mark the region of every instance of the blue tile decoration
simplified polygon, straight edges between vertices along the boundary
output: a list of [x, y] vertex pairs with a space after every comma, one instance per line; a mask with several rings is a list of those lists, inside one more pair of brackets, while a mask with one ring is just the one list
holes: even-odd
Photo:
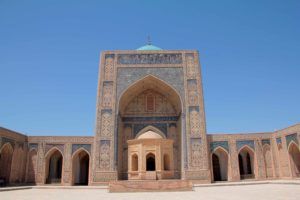
[[237, 142], [236, 140], [237, 151], [239, 151], [242, 147], [246, 145], [253, 149], [254, 151], [255, 149], [254, 140], [238, 140]]
[[102, 109], [101, 112], [101, 114], [106, 113], [106, 112], [112, 114], [112, 109]]
[[190, 112], [195, 110], [195, 111], [199, 112], [200, 108], [199, 110], [199, 106], [189, 106], [189, 110]]
[[64, 146], [66, 145], [62, 144], [48, 143], [46, 143], [45, 148], [45, 154], [47, 154], [49, 150], [50, 150], [54, 147], [55, 147], [60, 150], [63, 155], [64, 151]]
[[108, 145], [110, 148], [110, 140], [100, 140], [100, 146], [104, 145]]
[[133, 124], [133, 126], [134, 136], [135, 138], [139, 131], [140, 131], [144, 128], [150, 125], [155, 127], [164, 133], [167, 138], [167, 123], [146, 123], [144, 124]]
[[156, 67], [145, 67], [141, 68], [131, 67], [129, 68], [118, 68], [117, 75], [117, 99], [119, 99], [121, 94], [131, 85], [144, 77], [151, 75], [158, 78], [159, 79], [164, 81], [168, 84], [174, 88], [181, 97], [181, 99], [184, 99], [185, 95], [184, 91], [183, 69], [178, 67], [178, 68]]
[[29, 143], [28, 147], [29, 145], [29, 151], [33, 149], [36, 149], [34, 150], [38, 151], [38, 144], [36, 143]]
[[91, 154], [91, 144], [72, 144], [72, 154], [80, 148], [83, 148], [84, 149]]
[[158, 121], [176, 121], [174, 122], [178, 121], [179, 117], [177, 116], [169, 116], [165, 117], [124, 117], [123, 116], [122, 121], [127, 122], [141, 122]]
[[15, 147], [15, 141], [12, 139], [4, 137], [2, 137], [2, 142], [0, 148], [7, 143], [10, 143], [13, 148]]
[[114, 54], [106, 54], [105, 56], [106, 60], [107, 58], [111, 58], [114, 59]]
[[131, 128], [132, 128], [132, 124], [126, 123], [124, 124], [124, 128], [130, 127]]
[[217, 147], [221, 147], [225, 149], [229, 154], [229, 148], [228, 141], [213, 141], [215, 142], [211, 142], [210, 145], [210, 151], [213, 152]]
[[268, 144], [268, 145], [272, 144], [270, 142], [270, 139], [263, 139], [262, 141], [262, 145]]
[[282, 144], [282, 142], [281, 137], [277, 137], [279, 138], [276, 138], [276, 141], [277, 145]]
[[175, 123], [169, 123], [169, 127], [173, 127], [171, 126], [177, 127], [177, 124]]
[[299, 145], [297, 137], [297, 133], [293, 133], [295, 134], [286, 135], [286, 142], [287, 148], [289, 146], [290, 142], [294, 141], [297, 145], [298, 143]]
[[167, 53], [169, 54], [163, 53], [159, 53], [154, 54], [119, 54], [117, 57], [117, 63], [120, 64], [129, 64], [133, 65], [140, 64], [182, 64], [182, 54], [178, 53]]

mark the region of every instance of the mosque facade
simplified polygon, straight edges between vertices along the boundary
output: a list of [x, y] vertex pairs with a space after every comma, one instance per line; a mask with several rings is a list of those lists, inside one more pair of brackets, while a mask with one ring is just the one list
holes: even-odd
[[274, 132], [231, 134], [207, 134], [200, 62], [198, 51], [194, 50], [164, 50], [149, 44], [136, 50], [125, 50], [105, 51], [101, 53], [99, 68], [96, 114], [96, 128], [94, 137], [52, 136], [28, 136], [0, 127], [0, 183], [8, 185], [25, 184], [97, 185], [104, 184], [117, 180], [189, 180], [199, 183], [209, 183], [217, 181], [239, 181], [245, 179], [257, 180], [276, 179], [291, 179], [300, 177], [300, 123]]

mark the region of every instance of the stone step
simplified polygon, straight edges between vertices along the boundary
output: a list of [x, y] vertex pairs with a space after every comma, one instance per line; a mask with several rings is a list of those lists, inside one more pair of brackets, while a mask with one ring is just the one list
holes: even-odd
[[191, 181], [185, 180], [125, 180], [123, 181], [111, 181], [109, 184], [109, 192], [140, 192], [165, 191], [192, 191], [193, 189], [193, 185]]

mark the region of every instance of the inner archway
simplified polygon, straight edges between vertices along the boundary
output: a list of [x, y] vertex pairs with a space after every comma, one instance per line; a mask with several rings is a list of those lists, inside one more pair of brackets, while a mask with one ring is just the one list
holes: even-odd
[[151, 153], [149, 153], [148, 155], [147, 153], [146, 160], [146, 171], [154, 171], [156, 170], [155, 161], [155, 155]]
[[56, 183], [61, 183], [62, 172], [62, 168], [63, 158], [62, 154], [59, 150], [55, 149], [52, 149], [48, 154], [46, 157], [46, 182], [47, 184]]
[[290, 159], [291, 167], [292, 176], [295, 177], [300, 177], [300, 154], [299, 147], [293, 142], [289, 145], [288, 152], [289, 150], [289, 155]]
[[224, 150], [222, 148], [218, 148], [213, 152], [212, 157], [212, 163], [213, 169], [214, 181], [227, 181], [228, 179], [228, 153]]
[[212, 158], [213, 165], [213, 169], [214, 181], [221, 181], [221, 171], [219, 159], [217, 155], [213, 153]]
[[[173, 145], [170, 151], [172, 151], [172, 155], [169, 154], [169, 167], [173, 178], [181, 178], [181, 117], [182, 105], [179, 93], [174, 88], [164, 81], [152, 75], [148, 75], [143, 78], [135, 82], [121, 92], [117, 105], [118, 115], [117, 125], [118, 127], [118, 171], [120, 179], [128, 179], [129, 175], [128, 174], [132, 169], [133, 159], [131, 158], [132, 154], [128, 150], [128, 141], [135, 139], [154, 139], [168, 139], [173, 140]], [[156, 165], [159, 165], [156, 170], [164, 170], [163, 161], [163, 154], [167, 152], [161, 152], [162, 160], [157, 161]], [[141, 166], [139, 170], [146, 170], [143, 165], [145, 154], [142, 153], [139, 157]], [[148, 128], [150, 130], [144, 130]]]
[[78, 151], [74, 153], [72, 160], [72, 181], [73, 185], [88, 185], [89, 175], [89, 165], [90, 157], [88, 153], [85, 150], [81, 149]]
[[249, 147], [245, 146], [240, 151], [238, 155], [239, 165], [240, 177], [241, 179], [245, 179], [254, 178], [255, 177], [254, 170], [254, 154], [252, 150]]
[[0, 178], [1, 176], [4, 180], [5, 184], [8, 184], [10, 179], [11, 168], [13, 152], [13, 148], [12, 148], [11, 144], [7, 143], [5, 144], [4, 144], [0, 151]]

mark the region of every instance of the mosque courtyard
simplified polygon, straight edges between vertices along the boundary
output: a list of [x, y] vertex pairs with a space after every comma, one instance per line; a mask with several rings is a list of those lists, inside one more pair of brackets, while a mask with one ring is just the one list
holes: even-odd
[[107, 200], [114, 199], [122, 200], [133, 199], [153, 200], [166, 199], [179, 200], [183, 199], [196, 200], [220, 200], [218, 199], [227, 200], [241, 200], [239, 199], [250, 200], [254, 199], [259, 200], [265, 200], [269, 199], [276, 200], [294, 200], [299, 199], [300, 193], [299, 187], [300, 188], [299, 181], [286, 181], [284, 182], [275, 182], [271, 184], [255, 183], [257, 184], [246, 184], [214, 186], [203, 187], [203, 186], [194, 187], [194, 191], [186, 192], [148, 192], [126, 193], [109, 193], [107, 189], [102, 188], [72, 187], [67, 189], [63, 189], [58, 187], [47, 187], [43, 188], [41, 187], [30, 189], [7, 191], [0, 192], [1, 200], [30, 200], [41, 199], [46, 200], [50, 199], [71, 200], [83, 199], [87, 200], [92, 199], [103, 199]]

